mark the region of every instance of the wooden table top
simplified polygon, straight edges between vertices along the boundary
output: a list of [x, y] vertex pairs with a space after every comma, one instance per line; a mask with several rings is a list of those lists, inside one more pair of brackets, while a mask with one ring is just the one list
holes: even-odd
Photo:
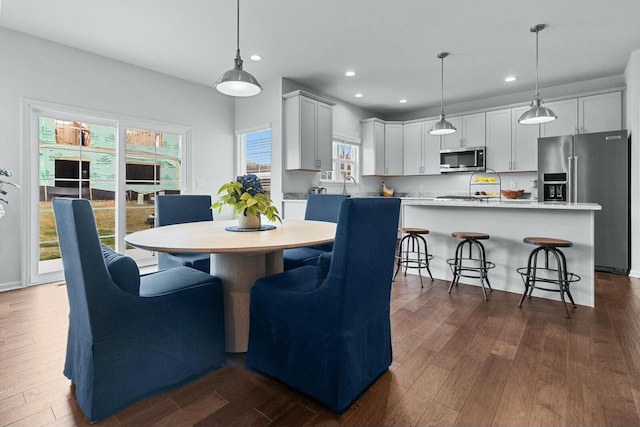
[[238, 225], [236, 220], [217, 220], [166, 226], [139, 231], [125, 236], [125, 241], [132, 246], [153, 251], [178, 253], [183, 252], [208, 253], [259, 253], [331, 242], [335, 239], [336, 224], [328, 222], [299, 220], [283, 220], [282, 224], [275, 223], [276, 228], [272, 230], [252, 232], [235, 232], [225, 231], [226, 227]]

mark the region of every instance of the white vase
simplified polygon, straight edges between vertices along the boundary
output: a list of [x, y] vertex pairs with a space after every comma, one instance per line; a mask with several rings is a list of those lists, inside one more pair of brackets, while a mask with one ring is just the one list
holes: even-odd
[[261, 226], [261, 218], [260, 214], [254, 215], [247, 215], [246, 213], [238, 214], [238, 227], [245, 229], [259, 229]]

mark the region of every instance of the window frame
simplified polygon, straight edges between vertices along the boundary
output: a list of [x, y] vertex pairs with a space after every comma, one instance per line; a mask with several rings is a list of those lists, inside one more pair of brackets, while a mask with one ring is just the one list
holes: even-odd
[[352, 176], [359, 181], [360, 180], [361, 160], [361, 139], [339, 134], [333, 134], [332, 143], [332, 170], [330, 171], [332, 175], [331, 179], [324, 177], [325, 172], [322, 172], [320, 182], [333, 183], [343, 183], [343, 178], [336, 179], [339, 175], [340, 170], [339, 169], [340, 159], [338, 159], [338, 145], [351, 145], [355, 150], [355, 154], [352, 161], [354, 172]]
[[271, 183], [273, 179], [273, 130], [270, 124], [269, 124], [236, 131], [236, 175], [239, 176], [247, 173], [246, 166], [246, 139], [247, 135], [266, 131], [270, 131], [270, 172], [256, 173], [255, 175], [262, 180], [264, 178], [268, 178], [270, 183], [268, 194], [271, 195], [272, 191]]

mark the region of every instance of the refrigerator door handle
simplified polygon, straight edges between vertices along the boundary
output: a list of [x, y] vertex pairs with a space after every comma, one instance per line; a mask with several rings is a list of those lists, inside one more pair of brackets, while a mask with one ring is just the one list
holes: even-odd
[[571, 157], [566, 158], [568, 159], [568, 171], [567, 188], [566, 201], [568, 202], [572, 202], [573, 188], [573, 182], [574, 184], [573, 175], [573, 169], [572, 165], [573, 161], [573, 157], [569, 156]]
[[575, 169], [574, 174], [574, 197], [573, 202], [576, 203], [578, 202], [578, 156], [574, 156], [575, 167], [573, 168]]

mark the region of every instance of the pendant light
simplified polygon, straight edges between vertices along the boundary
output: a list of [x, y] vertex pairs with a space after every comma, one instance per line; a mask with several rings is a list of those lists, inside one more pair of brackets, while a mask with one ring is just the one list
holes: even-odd
[[237, 48], [234, 68], [221, 75], [215, 85], [216, 89], [225, 95], [239, 97], [248, 97], [256, 95], [262, 91], [262, 87], [254, 76], [243, 70], [243, 61], [240, 54], [239, 39], [240, 23], [239, 0], [237, 0]]
[[530, 32], [534, 32], [536, 35], [536, 84], [534, 96], [531, 104], [531, 108], [524, 113], [517, 121], [521, 124], [536, 124], [548, 122], [557, 119], [556, 115], [552, 110], [541, 105], [543, 103], [538, 90], [538, 33], [546, 27], [544, 24], [539, 24], [530, 28]]
[[444, 86], [443, 77], [443, 65], [444, 59], [450, 54], [446, 52], [442, 52], [437, 55], [438, 58], [441, 59], [441, 103], [440, 120], [433, 125], [429, 131], [430, 134], [435, 135], [445, 135], [453, 133], [457, 130], [451, 123], [445, 120], [445, 116], [443, 108], [443, 84]]

